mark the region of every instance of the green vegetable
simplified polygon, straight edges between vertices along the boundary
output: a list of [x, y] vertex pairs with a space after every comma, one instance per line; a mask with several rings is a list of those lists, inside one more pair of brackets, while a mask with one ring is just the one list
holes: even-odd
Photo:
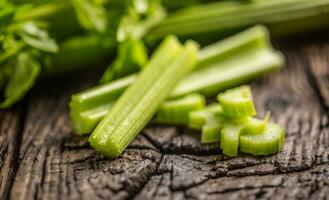
[[240, 149], [241, 151], [246, 153], [250, 153], [253, 155], [267, 155], [277, 153], [282, 147], [284, 143], [284, 136], [285, 138], [284, 130], [282, 127], [277, 124], [271, 123], [269, 123], [266, 127], [264, 131], [257, 134], [253, 134], [241, 135], [239, 141], [240, 145]]
[[166, 13], [164, 9], [157, 1], [143, 0], [133, 0], [131, 1], [127, 1], [129, 6], [127, 10], [127, 14], [123, 16], [120, 20], [116, 33], [116, 39], [119, 43], [119, 47], [117, 56], [112, 64], [107, 68], [102, 77], [100, 81], [102, 83], [108, 82], [115, 79], [120, 78], [126, 75], [129, 75], [138, 71], [144, 66], [147, 59], [147, 51], [142, 39], [149, 31], [152, 28], [162, 20], [166, 17]]
[[[266, 29], [260, 26], [256, 27], [224, 40], [208, 47], [203, 48], [199, 54], [199, 62], [205, 63], [210, 63], [217, 62], [217, 64], [213, 64], [209, 66], [200, 66], [198, 63], [198, 69], [186, 76], [178, 85], [170, 97], [178, 97], [187, 95], [193, 93], [202, 93], [210, 96], [218, 93], [218, 91], [241, 84], [254, 78], [279, 68], [283, 65], [283, 57], [278, 53], [264, 47], [257, 49], [257, 44], [267, 44], [268, 39]], [[95, 124], [103, 118], [106, 112], [96, 107], [104, 108], [104, 104], [108, 103], [113, 104], [119, 95], [117, 91], [122, 92], [131, 84], [136, 80], [136, 74], [131, 76], [106, 84], [79, 93], [72, 96], [70, 107], [71, 119], [75, 128], [75, 132], [79, 134], [89, 133], [93, 130], [95, 126], [88, 126], [85, 124]], [[241, 52], [237, 53], [238, 57], [232, 56], [227, 52], [234, 52], [233, 48], [239, 48], [243, 46], [247, 47], [246, 44], [250, 44], [250, 48], [241, 48]], [[80, 120], [80, 116], [82, 112], [88, 113], [93, 116], [97, 116], [100, 118], [90, 117], [86, 116]], [[94, 102], [83, 109], [76, 109], [84, 106], [80, 106], [90, 104], [87, 102]], [[93, 122], [85, 123], [86, 118], [95, 120]], [[234, 43], [234, 46], [230, 48], [227, 41]], [[101, 99], [101, 101], [93, 101], [94, 97]], [[218, 50], [216, 55], [216, 51], [216, 46]], [[221, 56], [223, 54], [229, 57]], [[75, 127], [84, 127], [78, 129]], [[115, 91], [113, 95], [113, 87]], [[221, 62], [219, 58], [223, 59]], [[203, 52], [205, 48], [205, 54]]]
[[225, 92], [218, 95], [217, 98], [223, 109], [223, 114], [229, 116], [229, 117], [240, 118], [245, 117], [252, 116], [256, 114], [256, 111], [254, 105], [251, 91], [250, 87], [246, 86], [242, 86], [240, 87], [225, 91]]
[[117, 99], [118, 99], [128, 86], [135, 82], [137, 76], [127, 76], [111, 83], [111, 84], [97, 86], [88, 90], [73, 95], [71, 101], [69, 105], [71, 110], [70, 115], [73, 127], [76, 133], [81, 134], [86, 133], [90, 133], [104, 117]]
[[[13, 1], [1, 0], [0, 5], [0, 67], [5, 69], [7, 62], [14, 62], [19, 55], [27, 51], [36, 50], [42, 56], [37, 59], [41, 68], [41, 75], [57, 74], [74, 70], [79, 70], [84, 67], [92, 67], [97, 66], [101, 63], [106, 64], [113, 55], [114, 50], [129, 38], [141, 41], [146, 41], [146, 46], [154, 46], [153, 38], [163, 37], [168, 33], [176, 33], [181, 37], [197, 35], [198, 41], [212, 42], [214, 38], [218, 39], [258, 23], [262, 23], [268, 26], [273, 34], [280, 34], [299, 33], [303, 31], [311, 31], [329, 25], [329, 2], [325, 0], [282, 0], [226, 1], [211, 3], [211, 0], [166, 1], [136, 0], [123, 1], [117, 0], [73, 0], [67, 1], [17, 0]], [[4, 91], [8, 81], [12, 75], [0, 69], [0, 90]], [[116, 79], [122, 75], [129, 74], [139, 68], [127, 69], [118, 67], [115, 73]], [[221, 61], [236, 54], [234, 45], [225, 45], [233, 50], [227, 57], [223, 53], [221, 58], [217, 58]], [[14, 35], [8, 34], [13, 27], [19, 24], [20, 28]], [[71, 40], [80, 41], [78, 45], [67, 45], [66, 41], [71, 44]], [[208, 63], [199, 63], [200, 66], [206, 66], [219, 61], [215, 60]], [[196, 5], [173, 13], [171, 11], [191, 5]], [[59, 52], [54, 55], [50, 55], [58, 49], [56, 44], [60, 44]], [[33, 23], [38, 29], [29, 29]], [[29, 27], [25, 31], [21, 27]], [[169, 17], [163, 20], [167, 13]], [[221, 50], [229, 52], [226, 48]]]
[[223, 151], [224, 154], [230, 156], [238, 156], [239, 140], [241, 130], [241, 126], [239, 124], [229, 123], [225, 125], [221, 131], [220, 138], [220, 147]]
[[4, 92], [5, 100], [0, 103], [0, 108], [5, 108], [11, 106], [21, 98], [22, 98], [27, 91], [33, 86], [36, 79], [40, 73], [41, 67], [39, 63], [36, 59], [36, 56], [31, 53], [25, 52], [27, 53], [20, 53], [17, 57], [15, 61], [9, 63], [6, 67], [9, 70], [10, 76]]
[[102, 1], [94, 0], [70, 0], [77, 15], [78, 20], [81, 25], [85, 28], [89, 30], [94, 30], [101, 33], [105, 31], [106, 31], [107, 21], [106, 15], [106, 11], [105, 9]]
[[268, 124], [270, 116], [270, 114], [268, 113], [265, 118], [266, 119], [262, 120], [255, 118], [249, 117], [245, 125], [242, 130], [242, 134], [249, 134], [247, 135], [262, 133], [265, 131], [266, 127]]
[[189, 112], [188, 127], [192, 129], [201, 130], [203, 126], [208, 122], [206, 121], [214, 121], [211, 119], [216, 118], [215, 115], [217, 115], [220, 111], [221, 113], [222, 108], [219, 104], [215, 103], [212, 104], [202, 109], [194, 111], [190, 113]]
[[89, 139], [91, 146], [106, 156], [115, 158], [119, 156], [122, 152], [131, 142], [152, 117], [155, 113], [163, 100], [170, 94], [170, 92], [181, 78], [193, 68], [196, 63], [197, 57], [197, 48], [194, 43], [189, 42], [182, 48], [179, 44], [173, 37], [168, 37], [162, 44], [151, 59], [148, 65], [141, 73], [138, 77], [135, 83], [128, 88], [111, 109], [111, 110], [95, 129]]
[[204, 96], [197, 94], [192, 94], [181, 98], [172, 100], [169, 100], [161, 104], [161, 105], [155, 118], [156, 122], [164, 124], [172, 124], [185, 125], [189, 122], [188, 121], [189, 114], [193, 111], [201, 109], [205, 107], [206, 101]]
[[211, 96], [216, 94], [220, 91], [246, 82], [280, 68], [284, 63], [284, 59], [282, 55], [278, 52], [272, 50], [264, 49], [260, 49], [254, 51], [242, 53], [237, 57], [234, 57], [230, 59], [226, 59], [213, 65], [207, 67], [203, 69], [197, 70], [191, 73], [185, 78], [184, 78], [172, 93], [173, 97], [185, 95], [191, 93], [199, 93], [203, 94], [207, 96]]
[[201, 142], [204, 143], [211, 143], [220, 141], [220, 133], [225, 121], [224, 119], [218, 116], [214, 115], [215, 116], [210, 117], [202, 128], [201, 137]]
[[217, 2], [199, 5], [180, 10], [172, 14], [150, 33], [150, 37], [161, 37], [169, 33], [181, 36], [202, 35], [212, 33], [218, 37], [218, 35], [226, 35], [231, 33], [259, 23], [267, 25], [270, 29], [272, 34], [280, 34], [280, 35], [318, 29], [329, 25], [329, 2], [325, 0], [257, 0], [248, 2], [242, 1], [227, 1]]

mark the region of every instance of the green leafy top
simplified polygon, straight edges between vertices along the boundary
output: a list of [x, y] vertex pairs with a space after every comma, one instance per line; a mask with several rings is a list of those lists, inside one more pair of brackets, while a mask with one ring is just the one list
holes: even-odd
[[71, 0], [71, 2], [76, 13], [79, 22], [85, 29], [93, 31], [96, 31], [100, 33], [104, 33], [106, 31], [107, 27], [107, 20], [106, 11], [104, 7], [104, 1], [100, 0]]
[[17, 22], [13, 19], [18, 8], [11, 4], [3, 0], [0, 4], [0, 21], [3, 26], [0, 26], [0, 91], [3, 91], [3, 96], [0, 103], [0, 108], [6, 108], [12, 105], [21, 99], [25, 94], [34, 84], [42, 69], [43, 64], [47, 58], [46, 54], [58, 52], [58, 46], [55, 40], [50, 37], [47, 30], [47, 24], [41, 21], [32, 21], [32, 20]]

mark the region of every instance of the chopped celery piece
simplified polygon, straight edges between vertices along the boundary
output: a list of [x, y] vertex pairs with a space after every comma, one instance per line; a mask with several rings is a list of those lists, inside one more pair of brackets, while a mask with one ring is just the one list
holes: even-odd
[[232, 156], [237, 156], [238, 154], [239, 144], [239, 140], [241, 129], [241, 127], [237, 124], [232, 123], [234, 124], [229, 123], [229, 124], [224, 125], [223, 129], [221, 131], [220, 143], [220, 147], [225, 155]]
[[265, 131], [266, 127], [268, 124], [270, 116], [270, 113], [268, 113], [265, 118], [266, 119], [260, 120], [262, 119], [252, 118], [253, 117], [248, 118], [243, 128], [242, 129], [242, 134], [256, 134], [263, 133]]
[[201, 142], [204, 143], [208, 143], [219, 142], [220, 140], [220, 135], [221, 129], [224, 123], [224, 119], [218, 116], [214, 115], [214, 116], [207, 120], [207, 121], [203, 127], [202, 126], [201, 138]]
[[285, 134], [284, 129], [277, 124], [271, 123], [269, 123], [263, 132], [259, 134], [253, 134], [241, 135], [239, 141], [240, 145], [240, 149], [242, 152], [249, 153], [253, 155], [268, 155], [276, 153], [283, 147]]
[[142, 41], [137, 39], [127, 38], [126, 40], [119, 44], [117, 56], [113, 62], [111, 64], [106, 70], [102, 76], [100, 83], [105, 83], [134, 73], [140, 71], [142, 67], [143, 68], [146, 63], [148, 59], [147, 53], [147, 49]]
[[129, 87], [114, 105], [102, 121], [101, 121], [93, 132], [89, 139], [91, 146], [106, 156], [114, 158], [118, 157], [137, 135], [144, 127], [153, 116], [164, 99], [169, 95], [171, 91], [182, 77], [191, 70], [192, 70], [197, 61], [197, 46], [192, 42], [187, 42], [185, 46], [181, 47], [180, 43], [173, 37], [167, 37], [154, 54], [148, 64], [138, 77], [136, 81]]
[[232, 117], [238, 117], [236, 118], [252, 116], [256, 114], [256, 111], [254, 105], [251, 91], [250, 87], [246, 86], [242, 86], [240, 87], [225, 91], [224, 93], [219, 94], [217, 98], [219, 102], [223, 108], [223, 114]]
[[198, 130], [202, 130], [201, 135], [201, 142], [203, 143], [207, 143], [218, 142], [220, 138], [220, 131], [225, 121], [225, 120], [218, 114], [222, 112], [222, 109], [220, 105], [216, 103], [214, 103], [203, 109], [195, 111], [190, 113], [188, 121], [188, 124], [189, 128]]
[[207, 122], [208, 121], [213, 118], [216, 113], [221, 111], [221, 109], [222, 109], [220, 105], [215, 103], [213, 104], [212, 104], [203, 109], [191, 112], [189, 115], [188, 122], [188, 127], [192, 129], [201, 130], [202, 128]]
[[199, 94], [192, 94], [181, 98], [167, 101], [161, 104], [161, 105], [155, 118], [156, 122], [166, 124], [186, 125], [188, 122], [189, 113], [193, 111], [201, 109], [205, 107], [206, 102], [205, 97]]

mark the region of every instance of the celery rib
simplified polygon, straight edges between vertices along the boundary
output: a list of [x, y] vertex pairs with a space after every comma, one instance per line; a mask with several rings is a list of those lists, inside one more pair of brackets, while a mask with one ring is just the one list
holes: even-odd
[[165, 40], [148, 65], [141, 73], [133, 84], [128, 88], [111, 109], [111, 110], [95, 129], [89, 139], [90, 144], [98, 151], [109, 157], [117, 158], [153, 116], [161, 102], [166, 98], [177, 83], [185, 74], [193, 68], [197, 60], [197, 48], [194, 43], [189, 42], [182, 48], [179, 44], [172, 36]]
[[157, 38], [170, 33], [182, 36], [216, 32], [216, 35], [225, 34], [256, 24], [261, 23], [267, 25], [270, 29], [272, 33], [281, 34], [287, 34], [295, 32], [314, 29], [323, 27], [329, 24], [329, 2], [326, 0], [271, 0], [261, 1], [243, 2], [234, 1], [230, 2], [216, 2], [184, 9], [173, 14], [161, 23], [151, 32], [149, 37], [153, 37]]

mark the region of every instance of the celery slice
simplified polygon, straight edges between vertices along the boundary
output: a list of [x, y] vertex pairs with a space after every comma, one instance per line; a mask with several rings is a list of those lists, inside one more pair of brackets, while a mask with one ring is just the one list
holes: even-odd
[[179, 80], [189, 71], [193, 68], [197, 60], [197, 48], [194, 43], [188, 42], [182, 49], [176, 39], [172, 37], [168, 37], [160, 46], [148, 64], [138, 77], [135, 83], [128, 88], [111, 109], [111, 110], [95, 129], [89, 139], [91, 146], [106, 156], [114, 158], [119, 156], [154, 115], [161, 103], [170, 93]]
[[201, 138], [201, 142], [204, 143], [208, 143], [219, 142], [220, 140], [221, 130], [225, 121], [224, 119], [216, 115], [213, 115], [212, 117], [208, 119], [204, 126], [202, 127]]
[[188, 122], [188, 127], [192, 129], [201, 130], [204, 125], [213, 118], [214, 118], [214, 114], [215, 115], [222, 110], [220, 109], [222, 109], [220, 105], [216, 103], [212, 104], [203, 109], [191, 112], [189, 115]]
[[237, 156], [238, 154], [239, 144], [239, 140], [241, 129], [241, 128], [238, 124], [234, 124], [228, 123], [229, 124], [225, 124], [221, 132], [220, 143], [220, 147], [225, 155], [232, 156]]
[[255, 118], [250, 117], [247, 121], [242, 129], [242, 134], [259, 134], [264, 132], [269, 122], [270, 114], [269, 112], [263, 120]]
[[241, 117], [245, 117], [252, 116], [256, 114], [256, 112], [253, 101], [251, 90], [249, 86], [242, 86], [240, 87], [225, 91], [224, 93], [219, 94], [217, 98], [219, 102], [223, 108], [223, 114], [227, 115], [227, 116], [240, 118]]
[[199, 94], [192, 94], [181, 98], [167, 101], [161, 104], [161, 105], [156, 116], [155, 121], [159, 123], [165, 124], [186, 125], [188, 122], [189, 113], [193, 111], [201, 109], [205, 107], [206, 102], [205, 97]]
[[240, 145], [240, 149], [242, 152], [249, 153], [253, 155], [268, 155], [276, 153], [283, 147], [285, 134], [284, 129], [277, 124], [271, 123], [269, 123], [266, 127], [265, 131], [263, 133], [259, 134], [255, 134], [241, 135], [239, 141]]
[[218, 114], [222, 112], [222, 108], [219, 104], [215, 103], [213, 103], [205, 108], [200, 110], [195, 111], [190, 113], [188, 121], [188, 127], [192, 129], [201, 130], [202, 130], [201, 135], [201, 142], [204, 143], [209, 143], [218, 142], [220, 139], [220, 131], [225, 121], [225, 120]]

